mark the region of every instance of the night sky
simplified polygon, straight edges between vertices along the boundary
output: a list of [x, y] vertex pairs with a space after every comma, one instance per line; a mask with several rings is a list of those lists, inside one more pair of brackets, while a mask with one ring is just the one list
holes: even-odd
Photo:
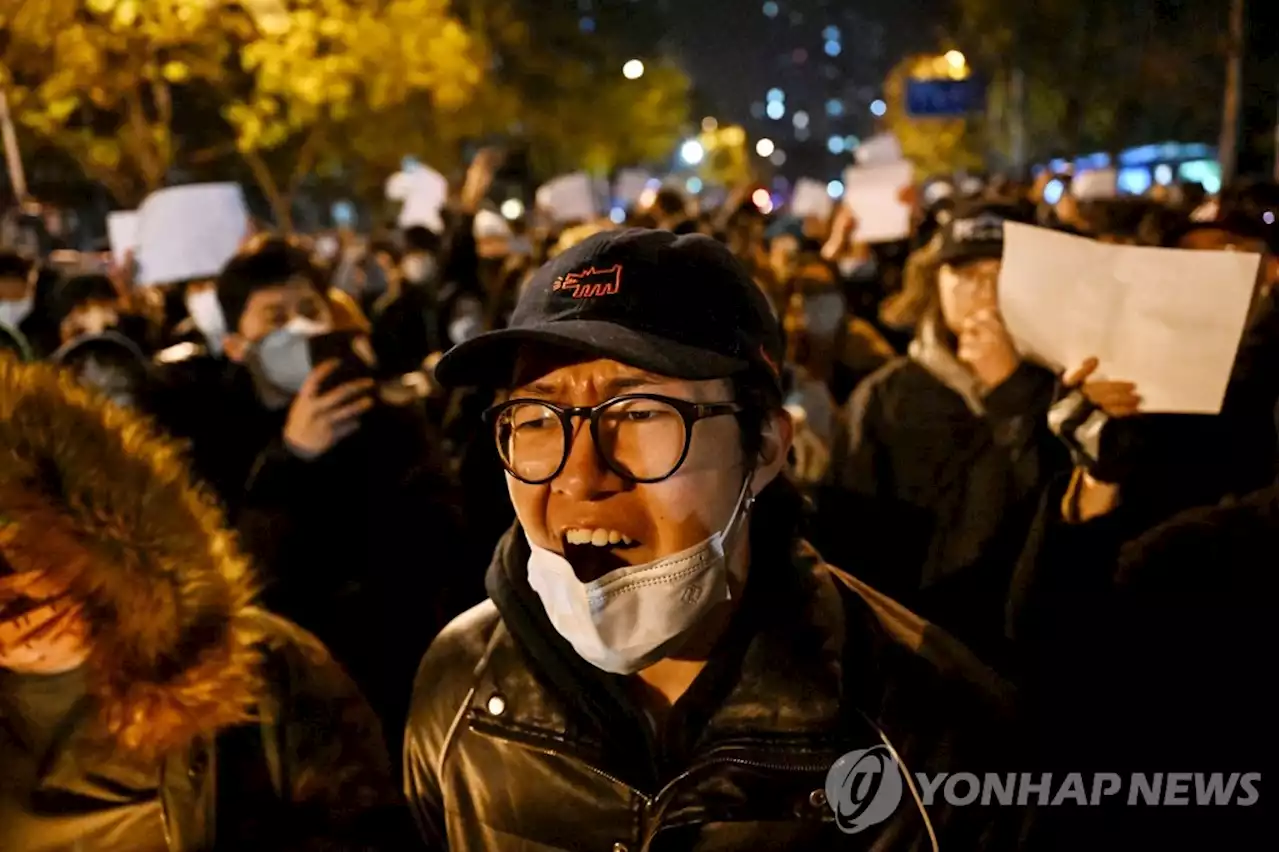
[[[646, 17], [663, 21], [667, 35], [658, 45], [658, 52], [672, 54], [689, 73], [695, 86], [695, 122], [708, 114], [722, 123], [741, 123], [747, 130], [751, 146], [762, 137], [770, 138], [786, 159], [773, 170], [793, 179], [804, 175], [826, 181], [838, 177], [851, 158], [848, 143], [864, 139], [875, 131], [874, 105], [888, 71], [904, 56], [946, 48], [946, 26], [955, 13], [954, 0], [560, 0], [575, 3], [583, 14], [602, 3], [628, 4]], [[1242, 167], [1271, 173], [1275, 163], [1276, 25], [1254, 17], [1247, 26]], [[1188, 131], [1178, 141], [1216, 143], [1217, 125]], [[1222, 66], [1214, 59], [1202, 71], [1216, 80], [1222, 73]], [[771, 107], [768, 96], [774, 89], [783, 94], [779, 104]], [[1200, 0], [1200, 6], [1214, 8], [1213, 0]], [[1179, 6], [1183, 0], [1158, 0], [1163, 2]]]
[[[635, 0], [658, 3], [669, 27], [669, 46], [695, 83], [699, 110], [723, 122], [743, 123], [751, 139], [770, 137], [786, 157], [778, 171], [793, 177], [806, 175], [825, 180], [837, 177], [852, 158], [843, 145], [872, 133], [876, 122], [870, 106], [878, 98], [884, 77], [897, 60], [910, 53], [938, 49], [938, 27], [949, 4], [942, 0]], [[781, 105], [770, 108], [767, 97], [774, 88], [782, 92]], [[767, 109], [782, 117], [770, 119]]]

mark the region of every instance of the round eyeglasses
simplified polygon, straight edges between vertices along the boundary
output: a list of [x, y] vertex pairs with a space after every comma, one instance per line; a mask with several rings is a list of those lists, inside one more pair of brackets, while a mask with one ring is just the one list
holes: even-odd
[[653, 394], [626, 394], [592, 407], [567, 407], [532, 399], [512, 399], [486, 410], [484, 418], [493, 428], [498, 451], [506, 471], [524, 483], [538, 485], [554, 479], [564, 469], [573, 439], [572, 417], [587, 418], [597, 455], [611, 471], [634, 483], [654, 483], [674, 475], [688, 454], [694, 424], [701, 419], [739, 413], [743, 408], [735, 402], [699, 403]]

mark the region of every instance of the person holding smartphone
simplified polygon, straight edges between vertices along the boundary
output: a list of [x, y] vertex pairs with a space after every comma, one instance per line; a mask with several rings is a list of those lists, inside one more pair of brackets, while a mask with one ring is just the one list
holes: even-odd
[[[405, 385], [375, 382], [377, 364], [367, 334], [342, 328], [325, 296], [327, 284], [305, 249], [282, 239], [267, 239], [230, 261], [219, 276], [216, 289], [228, 330], [224, 345], [231, 372], [223, 388], [208, 388], [213, 428], [192, 442], [226, 464], [218, 473], [234, 504], [236, 527], [264, 572], [266, 604], [318, 635], [351, 673], [392, 732], [401, 728], [414, 666], [439, 624], [462, 607], [422, 554], [449, 553], [458, 537], [452, 486], [418, 397], [391, 394]], [[415, 612], [402, 612], [408, 600], [415, 603]]]

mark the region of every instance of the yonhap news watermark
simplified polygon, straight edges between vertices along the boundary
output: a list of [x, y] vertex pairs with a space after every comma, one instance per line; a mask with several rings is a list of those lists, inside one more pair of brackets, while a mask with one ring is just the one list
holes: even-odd
[[1096, 806], [1107, 805], [1187, 807], [1250, 807], [1259, 801], [1260, 772], [1136, 772], [1125, 775], [1111, 772], [1082, 773], [1018, 772], [992, 773], [906, 773], [893, 752], [885, 745], [848, 752], [833, 764], [828, 773], [824, 791], [842, 832], [856, 833], [889, 819], [905, 797], [914, 798], [922, 809], [942, 802], [950, 806]]

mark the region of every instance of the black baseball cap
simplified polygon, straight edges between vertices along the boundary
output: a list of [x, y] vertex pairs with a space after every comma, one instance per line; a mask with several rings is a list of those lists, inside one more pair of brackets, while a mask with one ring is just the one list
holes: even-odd
[[985, 259], [998, 259], [1002, 257], [1004, 241], [1004, 224], [1008, 221], [1022, 222], [1026, 220], [1013, 205], [997, 203], [962, 203], [957, 205], [950, 218], [942, 227], [942, 242], [937, 259], [939, 263], [954, 265]]
[[534, 273], [520, 297], [507, 328], [482, 334], [450, 349], [436, 366], [435, 377], [444, 386], [501, 386], [511, 380], [516, 351], [524, 343], [545, 343], [591, 356], [609, 358], [662, 375], [691, 380], [723, 378], [758, 368], [780, 388], [784, 348], [782, 329], [766, 297], [745, 268], [722, 243], [701, 234], [679, 235], [659, 230], [631, 229], [599, 233], [568, 249]]

